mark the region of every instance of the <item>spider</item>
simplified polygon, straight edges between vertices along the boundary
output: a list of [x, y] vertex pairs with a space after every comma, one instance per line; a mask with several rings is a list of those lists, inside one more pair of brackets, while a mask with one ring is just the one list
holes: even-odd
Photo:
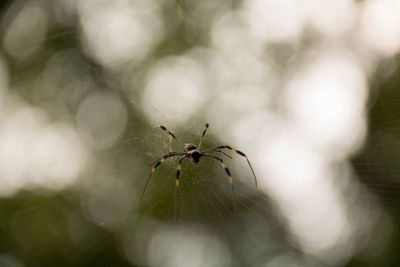
[[168, 129], [162, 125], [156, 127], [166, 132], [169, 136], [169, 151], [153, 162], [148, 166], [152, 167], [151, 171], [145, 184], [143, 189], [141, 199], [143, 199], [146, 189], [152, 176], [156, 171], [156, 170], [166, 159], [178, 156], [181, 156], [176, 167], [175, 198], [175, 219], [177, 222], [178, 216], [178, 198], [179, 192], [182, 162], [186, 159], [190, 159], [195, 166], [198, 165], [202, 157], [207, 157], [212, 158], [218, 161], [228, 177], [231, 188], [231, 198], [234, 218], [236, 217], [235, 194], [233, 178], [230, 171], [222, 158], [210, 153], [215, 152], [220, 153], [232, 159], [232, 157], [225, 153], [222, 149], [227, 149], [235, 152], [239, 155], [245, 158], [250, 168], [254, 178], [255, 185], [257, 188], [257, 179], [254, 171], [246, 154], [227, 145], [219, 145], [204, 150], [200, 150], [204, 138], [210, 123], [206, 123], [197, 147], [193, 144], [188, 143], [183, 145], [183, 152], [173, 152], [171, 146], [172, 139], [177, 140], [176, 136]]

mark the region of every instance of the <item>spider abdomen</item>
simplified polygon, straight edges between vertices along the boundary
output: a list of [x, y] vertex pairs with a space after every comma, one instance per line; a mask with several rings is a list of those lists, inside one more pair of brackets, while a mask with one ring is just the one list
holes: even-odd
[[193, 150], [188, 153], [190, 158], [191, 158], [194, 165], [197, 165], [199, 163], [201, 156], [201, 155], [200, 151], [196, 150]]

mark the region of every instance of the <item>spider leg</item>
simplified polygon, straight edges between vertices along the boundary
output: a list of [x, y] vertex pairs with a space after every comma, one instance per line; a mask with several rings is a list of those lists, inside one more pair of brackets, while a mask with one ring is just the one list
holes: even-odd
[[175, 204], [174, 202], [175, 208], [175, 221], [179, 220], [178, 219], [178, 217], [179, 195], [180, 179], [181, 167], [182, 161], [186, 158], [188, 157], [185, 155], [180, 159], [176, 168], [176, 179], [175, 196]]
[[201, 152], [202, 154], [208, 152], [221, 150], [219, 149], [228, 149], [235, 152], [241, 156], [245, 158], [250, 168], [254, 178], [256, 188], [257, 186], [257, 179], [255, 173], [251, 164], [246, 154], [239, 150], [237, 150], [227, 145], [221, 145], [223, 146], [218, 146], [207, 149]]
[[232, 159], [232, 157], [223, 151], [219, 150], [216, 149], [215, 152], [218, 152], [223, 154], [229, 158]]
[[179, 153], [171, 152], [164, 155], [159, 159], [153, 163], [151, 164], [153, 165], [151, 171], [151, 172], [148, 177], [143, 189], [141, 197], [141, 201], [143, 199], [146, 189], [150, 181], [152, 176], [155, 172], [156, 170], [167, 158], [179, 155], [181, 155], [184, 153]]
[[209, 126], [209, 123], [206, 123], [205, 126], [204, 131], [203, 129], [202, 135], [200, 139], [199, 144], [197, 147], [198, 150], [200, 150], [201, 145], [205, 135]]
[[156, 126], [155, 128], [159, 128], [169, 134], [169, 151], [172, 152], [172, 146], [171, 148], [172, 140], [173, 139], [177, 140], [176, 136], [171, 132], [173, 131], [171, 131], [164, 126], [162, 125], [158, 125], [160, 126]]
[[153, 166], [155, 164], [159, 161], [163, 159], [165, 160], [166, 159], [170, 157], [181, 155], [185, 155], [185, 153], [177, 152], [168, 152], [158, 159], [154, 161], [150, 164], [149, 163], [149, 167]]
[[231, 198], [233, 209], [233, 216], [235, 219], [236, 215], [236, 209], [235, 198], [235, 194], [233, 178], [230, 171], [222, 159], [216, 156], [210, 155], [204, 155], [203, 153], [203, 156], [208, 157], [214, 158], [214, 159], [218, 160], [221, 166], [224, 170], [228, 177], [229, 181], [229, 182], [231, 185]]

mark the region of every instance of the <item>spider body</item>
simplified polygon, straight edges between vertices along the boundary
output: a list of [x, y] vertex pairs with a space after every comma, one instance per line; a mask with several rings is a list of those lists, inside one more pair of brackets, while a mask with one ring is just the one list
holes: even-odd
[[227, 149], [235, 152], [239, 155], [245, 158], [252, 172], [254, 179], [256, 188], [257, 186], [257, 179], [253, 169], [246, 155], [241, 151], [235, 149], [230, 146], [226, 145], [221, 145], [209, 148], [204, 150], [200, 150], [201, 145], [209, 125], [207, 122], [200, 138], [199, 144], [197, 147], [193, 144], [188, 143], [183, 145], [183, 152], [176, 152], [172, 151], [171, 147], [171, 143], [172, 139], [177, 140], [176, 136], [169, 130], [164, 126], [161, 125], [157, 127], [169, 134], [170, 138], [170, 151], [161, 156], [162, 157], [150, 164], [151, 168], [152, 166], [151, 172], [147, 180], [143, 189], [142, 195], [142, 199], [148, 184], [152, 176], [156, 170], [166, 159], [171, 158], [176, 156], [180, 156], [176, 170], [175, 205], [175, 218], [177, 221], [178, 213], [178, 208], [177, 204], [180, 184], [181, 166], [184, 159], [190, 159], [194, 165], [198, 165], [202, 157], [207, 157], [212, 158], [218, 161], [228, 177], [229, 182], [231, 185], [231, 197], [233, 208], [233, 216], [236, 217], [235, 199], [234, 184], [232, 175], [229, 169], [225, 164], [223, 159], [211, 153], [220, 153], [232, 159], [232, 157], [224, 152], [223, 149]]
[[198, 164], [202, 155], [201, 151], [197, 150], [195, 145], [191, 144], [184, 144], [183, 149], [184, 153], [186, 154], [187, 158], [191, 159], [193, 164], [195, 165], [199, 165]]

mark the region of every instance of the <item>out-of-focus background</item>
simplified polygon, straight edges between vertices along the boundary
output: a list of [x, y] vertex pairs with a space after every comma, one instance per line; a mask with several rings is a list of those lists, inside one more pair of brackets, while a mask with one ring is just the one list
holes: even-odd
[[[151, 266], [182, 267], [213, 266], [314, 267], [398, 266], [400, 262], [400, 75], [398, 54], [400, 50], [400, 0], [316, 0], [306, 1], [284, 0], [22, 0], [2, 0], [0, 6], [0, 267], [89, 266]], [[246, 161], [236, 154], [226, 151], [233, 159], [221, 154], [234, 175], [237, 213], [234, 219], [228, 178], [217, 162], [204, 158], [196, 168], [187, 159], [183, 164], [177, 223], [174, 218], [175, 172], [177, 158], [169, 159], [158, 168], [141, 200], [143, 187], [151, 169], [148, 165], [169, 150], [168, 135], [154, 127], [161, 124], [171, 129], [178, 138], [172, 144], [173, 151], [181, 151], [183, 142], [198, 144], [205, 122], [211, 123], [202, 148], [223, 144], [242, 150], [248, 155], [258, 177], [257, 189]]]

